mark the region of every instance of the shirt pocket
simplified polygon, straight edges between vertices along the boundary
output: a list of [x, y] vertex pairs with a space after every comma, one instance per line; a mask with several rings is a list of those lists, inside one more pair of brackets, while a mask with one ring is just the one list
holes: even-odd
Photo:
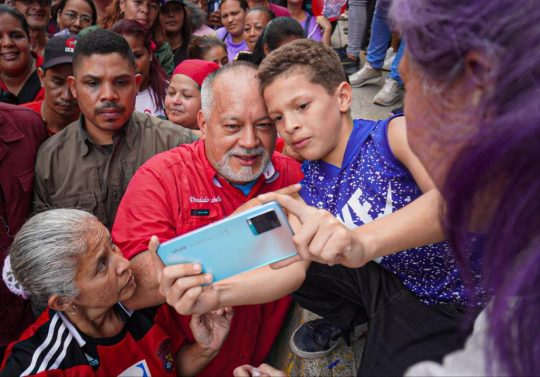
[[99, 204], [95, 192], [84, 192], [80, 193], [74, 194], [53, 200], [52, 203], [55, 208], [66, 208], [83, 210], [87, 212], [91, 213], [97, 217], [100, 221], [105, 223], [107, 218], [105, 213], [104, 206]]
[[218, 212], [215, 204], [207, 203], [190, 203], [188, 207], [187, 212], [184, 216], [185, 221], [179, 224], [179, 229], [177, 229], [177, 234], [181, 234], [195, 230], [212, 223], [222, 218], [222, 214]]

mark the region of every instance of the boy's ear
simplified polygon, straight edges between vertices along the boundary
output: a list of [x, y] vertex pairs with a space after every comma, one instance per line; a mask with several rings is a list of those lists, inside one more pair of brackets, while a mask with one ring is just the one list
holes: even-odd
[[336, 97], [338, 101], [340, 112], [344, 113], [345, 112], [349, 112], [352, 105], [352, 88], [348, 82], [342, 82], [336, 89]]

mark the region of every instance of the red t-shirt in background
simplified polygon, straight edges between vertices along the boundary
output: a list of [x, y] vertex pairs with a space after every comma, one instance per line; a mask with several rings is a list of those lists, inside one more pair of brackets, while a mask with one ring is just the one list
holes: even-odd
[[[247, 196], [224, 179], [219, 176], [206, 157], [204, 149], [204, 139], [191, 144], [181, 146], [155, 156], [145, 163], [134, 175], [120, 204], [112, 232], [114, 241], [129, 259], [146, 250], [150, 237], [155, 234], [161, 242], [196, 229], [223, 218], [231, 214], [241, 205], [257, 195], [279, 189], [299, 182], [302, 178], [300, 166], [295, 160], [274, 152], [271, 163], [257, 181]], [[281, 328], [291, 301], [290, 296], [264, 305], [251, 305], [235, 307], [230, 332], [220, 352], [200, 374], [206, 376], [231, 375], [234, 368], [243, 364], [259, 365], [266, 359], [273, 343]], [[188, 342], [193, 341], [189, 327], [189, 316], [177, 316]]]

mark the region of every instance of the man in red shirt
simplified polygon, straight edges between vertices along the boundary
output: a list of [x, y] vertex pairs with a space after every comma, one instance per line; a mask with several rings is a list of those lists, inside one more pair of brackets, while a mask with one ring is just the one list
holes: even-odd
[[45, 91], [45, 98], [40, 100], [23, 104], [21, 106], [31, 109], [40, 115], [46, 125], [49, 135], [55, 134], [79, 118], [80, 112], [77, 101], [69, 90], [67, 77], [74, 75], [72, 66], [74, 49], [78, 38], [75, 36], [57, 36], [50, 39], [46, 44], [43, 64], [37, 69], [41, 84]]
[[[277, 190], [300, 181], [302, 176], [298, 162], [274, 152], [276, 128], [269, 116], [259, 91], [255, 67], [245, 62], [235, 62], [210, 75], [202, 85], [202, 109], [198, 115], [198, 123], [204, 137], [194, 144], [181, 146], [153, 157], [140, 168], [132, 179], [119, 207], [113, 230], [113, 240], [131, 261], [138, 288], [127, 304], [132, 309], [166, 302], [158, 290], [158, 282], [148, 248], [150, 237], [155, 234], [161, 242], [193, 230], [228, 216], [250, 199], [260, 194]], [[200, 375], [231, 375], [236, 366], [248, 363], [257, 365], [264, 361], [281, 327], [290, 303], [290, 297], [266, 304], [235, 307], [229, 335], [217, 357], [202, 371]], [[189, 317], [179, 316], [182, 327], [188, 335], [188, 342], [192, 340], [188, 327]]]

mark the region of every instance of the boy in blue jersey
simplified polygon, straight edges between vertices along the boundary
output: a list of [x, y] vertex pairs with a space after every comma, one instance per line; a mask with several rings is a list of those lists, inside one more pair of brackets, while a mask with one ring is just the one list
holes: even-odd
[[445, 239], [439, 219], [442, 204], [440, 196], [428, 174], [407, 143], [405, 117], [393, 117], [383, 121], [353, 120], [350, 113], [352, 91], [335, 53], [331, 48], [309, 40], [298, 40], [285, 45], [268, 55], [258, 68], [261, 88], [270, 116], [275, 122], [281, 137], [306, 160], [302, 166], [305, 174], [299, 199], [277, 194], [260, 195], [262, 201], [277, 200], [289, 213], [299, 257], [284, 262], [280, 269], [263, 268], [200, 289], [209, 279], [190, 265], [167, 267], [162, 271], [161, 288], [169, 303], [186, 314], [209, 311], [217, 307], [266, 302], [291, 292], [301, 306], [321, 315], [323, 319], [306, 323], [297, 330], [291, 340], [291, 349], [301, 357], [318, 357], [330, 353], [340, 335], [346, 338], [356, 325], [368, 322], [368, 332], [359, 375], [402, 375], [408, 366], [425, 359], [438, 360], [461, 345], [465, 333], [461, 327], [466, 310], [480, 303], [467, 302], [464, 286], [446, 243], [436, 243]]
[[[311, 263], [302, 286], [294, 295], [300, 305], [325, 317], [305, 324], [296, 331], [291, 340], [291, 349], [301, 357], [319, 357], [331, 352], [337, 335], [346, 334], [356, 325], [367, 321], [370, 328], [365, 352], [386, 350], [384, 359], [366, 354], [359, 372], [370, 374], [400, 373], [411, 359], [438, 358], [443, 348], [454, 346], [451, 334], [457, 329], [463, 310], [469, 305], [463, 283], [447, 243], [432, 243], [444, 239], [438, 217], [441, 206], [438, 191], [421, 163], [408, 145], [405, 117], [396, 116], [381, 121], [353, 120], [350, 113], [352, 90], [338, 66], [337, 58], [330, 49], [310, 41], [302, 40], [282, 48], [262, 62], [259, 72], [263, 94], [271, 117], [276, 123], [279, 133], [292, 148], [306, 160], [303, 165], [304, 178], [299, 196], [310, 208], [285, 197], [274, 196], [290, 213], [298, 215], [302, 226], [296, 228], [296, 242], [302, 259], [321, 263]], [[419, 347], [406, 347], [407, 343], [418, 336], [417, 341], [427, 343]], [[410, 324], [420, 320], [425, 334]], [[408, 333], [419, 331], [411, 338]]]

